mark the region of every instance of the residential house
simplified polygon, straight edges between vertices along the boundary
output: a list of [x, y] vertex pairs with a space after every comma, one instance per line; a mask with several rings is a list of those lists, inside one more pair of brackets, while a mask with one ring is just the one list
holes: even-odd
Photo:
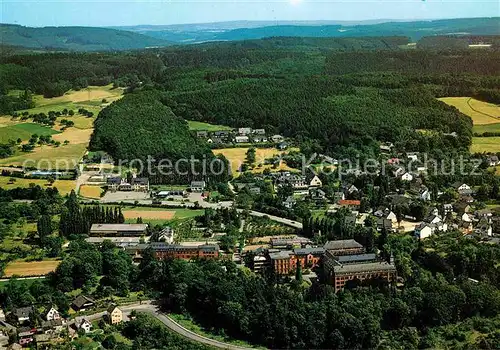
[[309, 187], [322, 187], [322, 182], [318, 176], [316, 175], [314, 175], [310, 177], [311, 178], [306, 180], [309, 182]]
[[384, 143], [380, 144], [379, 148], [382, 153], [386, 153], [386, 154], [390, 153], [392, 149], [395, 146], [391, 143]]
[[441, 222], [442, 222], [442, 217], [439, 215], [431, 214], [423, 220], [425, 222], [431, 224], [435, 224]]
[[472, 221], [472, 216], [467, 213], [463, 213], [461, 217], [461, 220], [464, 222], [472, 222], [473, 220]]
[[408, 153], [407, 154], [407, 158], [411, 161], [418, 161], [418, 153], [412, 152]]
[[478, 234], [478, 235], [491, 237], [493, 234], [493, 230], [492, 223], [491, 219], [486, 216], [482, 216], [474, 229], [474, 233]]
[[266, 136], [256, 135], [255, 134], [252, 138], [252, 141], [255, 143], [263, 143], [268, 142], [268, 140]]
[[249, 137], [247, 136], [236, 136], [234, 139], [235, 142], [238, 143], [249, 143]]
[[94, 308], [96, 304], [94, 300], [82, 294], [79, 295], [79, 296], [74, 299], [71, 305], [72, 309], [76, 311], [83, 311]]
[[395, 177], [399, 177], [405, 174], [406, 172], [405, 173], [405, 168], [401, 166], [396, 167], [393, 171], [394, 178]]
[[30, 320], [30, 317], [33, 311], [33, 307], [29, 306], [30, 307], [23, 307], [14, 309], [13, 312], [19, 324], [20, 323], [21, 324]]
[[311, 200], [316, 201], [321, 201], [326, 199], [326, 193], [322, 190], [318, 188], [311, 188], [309, 191], [309, 196]]
[[444, 204], [443, 207], [443, 211], [445, 216], [451, 213], [453, 213], [453, 205], [451, 204]]
[[9, 343], [9, 338], [8, 334], [4, 333], [1, 329], [0, 332], [0, 349], [7, 349], [7, 347]]
[[147, 178], [132, 178], [131, 184], [132, 188], [133, 191], [138, 192], [148, 192], [149, 190], [149, 179]]
[[109, 323], [113, 325], [116, 324], [121, 323], [123, 320], [123, 313], [116, 305], [112, 304], [108, 307], [107, 312], [107, 318]]
[[271, 138], [271, 140], [275, 143], [279, 143], [284, 141], [284, 137], [280, 135], [273, 135]]
[[359, 210], [361, 203], [361, 201], [359, 200], [341, 200], [337, 203], [342, 207], [346, 207], [352, 210]]
[[394, 223], [398, 221], [397, 218], [396, 214], [392, 211], [389, 210], [385, 212], [385, 219], [389, 220]]
[[55, 334], [60, 333], [63, 329], [64, 328], [62, 319], [56, 319], [58, 320], [43, 321], [41, 324], [42, 330], [47, 334], [53, 333], [52, 334], [57, 333]]
[[282, 203], [286, 208], [291, 209], [295, 206], [297, 201], [295, 199], [293, 196], [288, 196], [286, 200]]
[[114, 192], [117, 191], [122, 181], [121, 177], [108, 177], [106, 180], [107, 187], [108, 191]]
[[160, 232], [158, 236], [158, 241], [160, 242], [164, 242], [170, 244], [172, 244], [174, 241], [174, 231], [171, 227], [167, 226], [166, 225]]
[[404, 173], [401, 177], [402, 182], [403, 181], [407, 181], [409, 182], [413, 181], [413, 177], [414, 178], [412, 174], [408, 172]]
[[56, 320], [60, 319], [61, 317], [58, 311], [53, 307], [51, 307], [49, 311], [45, 314], [45, 318], [47, 321]]
[[431, 201], [432, 197], [431, 192], [426, 188], [422, 188], [419, 193], [419, 198], [424, 201]]
[[196, 132], [196, 136], [199, 138], [207, 138], [208, 136], [208, 131], [202, 130]]
[[453, 184], [455, 189], [456, 189], [459, 194], [464, 195], [468, 195], [472, 194], [472, 190], [470, 186], [465, 183], [459, 183], [461, 182]]
[[92, 323], [86, 319], [85, 318], [78, 322], [77, 325], [77, 329], [82, 329], [85, 333], [89, 333], [92, 329]]
[[32, 329], [31, 327], [19, 327], [21, 328], [17, 328], [17, 334], [18, 340], [20, 345], [24, 347], [33, 342], [34, 338], [33, 337], [36, 332], [36, 329]]
[[252, 129], [249, 127], [245, 127], [241, 128], [238, 128], [238, 134], [240, 135], [247, 136], [245, 135], [250, 135], [252, 133]]
[[398, 164], [400, 163], [400, 159], [398, 158], [391, 158], [387, 160], [387, 163], [393, 165]]
[[465, 202], [458, 202], [454, 204], [454, 209], [457, 214], [461, 215], [464, 213], [469, 213], [471, 210], [472, 209], [469, 203]]
[[266, 133], [265, 129], [254, 129], [253, 132], [253, 134], [258, 135], [266, 135]]
[[352, 195], [359, 192], [359, 189], [354, 185], [352, 185], [348, 187], [347, 192], [350, 195]]
[[385, 228], [386, 232], [392, 232], [393, 228], [393, 221], [389, 219], [383, 218], [379, 218], [377, 221], [377, 231], [382, 232]]
[[290, 185], [293, 189], [294, 191], [307, 190], [309, 186], [306, 182], [306, 177], [301, 175], [295, 174], [286, 173], [281, 176], [277, 179], [277, 185], [280, 186], [285, 186]]
[[490, 155], [487, 159], [489, 166], [493, 167], [499, 165], [500, 165], [500, 161], [498, 156], [496, 155]]
[[193, 192], [202, 192], [205, 190], [206, 186], [206, 182], [204, 181], [192, 181], [190, 184], [190, 191]]
[[422, 240], [431, 236], [434, 232], [433, 227], [432, 229], [431, 224], [425, 223], [420, 223], [422, 224], [416, 226], [415, 229], [415, 233], [417, 237], [421, 240]]
[[6, 319], [4, 311], [1, 309], [0, 310], [0, 322], [4, 322]]

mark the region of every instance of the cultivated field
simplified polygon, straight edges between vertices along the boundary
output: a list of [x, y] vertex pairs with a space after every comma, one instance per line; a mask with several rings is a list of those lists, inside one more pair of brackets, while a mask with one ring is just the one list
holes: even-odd
[[[500, 106], [467, 97], [448, 97], [438, 99], [444, 102], [455, 107], [468, 116], [473, 120], [473, 132], [481, 134], [487, 132], [500, 132]], [[485, 152], [490, 153], [495, 153], [500, 151], [500, 137], [473, 137], [472, 141], [471, 152], [476, 153], [481, 153]]]
[[79, 191], [79, 195], [86, 198], [96, 199], [100, 199], [101, 195], [103, 191], [100, 186], [81, 185]]
[[455, 107], [460, 110], [463, 114], [467, 115], [472, 118], [474, 125], [489, 124], [500, 123], [500, 107], [496, 105], [490, 103], [484, 102], [468, 97], [446, 97], [444, 98], [440, 98], [439, 100]]
[[32, 184], [38, 185], [44, 188], [54, 187], [58, 189], [62, 195], [70, 194], [71, 190], [75, 189], [76, 183], [74, 180], [56, 180], [53, 185], [54, 186], [49, 186], [48, 181], [43, 179], [34, 179], [14, 178], [14, 182], [10, 182], [11, 177], [0, 176], [0, 187], [4, 189], [12, 189], [18, 187], [24, 188], [28, 188]]
[[500, 137], [474, 137], [472, 140], [471, 152], [476, 153], [481, 153], [485, 152], [494, 153], [500, 152]]
[[[243, 163], [244, 163], [246, 158], [246, 154], [249, 148], [228, 148], [224, 149], [217, 149], [212, 151], [216, 154], [221, 154], [225, 156], [230, 163], [233, 176], [237, 176], [239, 173], [238, 171]], [[274, 148], [256, 148], [256, 156], [255, 167], [251, 171], [255, 173], [259, 173], [263, 171], [267, 168], [271, 169], [273, 165], [264, 165], [265, 159], [274, 158], [272, 157], [282, 155], [287, 153], [287, 151], [283, 152], [278, 150]], [[277, 171], [280, 170], [294, 170], [287, 166], [285, 162], [281, 161], [279, 167], [273, 169]], [[261, 165], [259, 168], [259, 163]]]
[[55, 270], [60, 263], [60, 261], [48, 260], [50, 261], [36, 261], [30, 262], [16, 261], [9, 263], [5, 269], [4, 277], [11, 277], [15, 275], [20, 276], [40, 276], [45, 275]]
[[66, 170], [66, 165], [71, 169], [75, 168], [83, 156], [87, 148], [87, 144], [81, 143], [79, 144], [74, 144], [62, 145], [58, 147], [50, 146], [46, 145], [35, 148], [34, 152], [24, 153], [20, 153], [11, 157], [3, 159], [0, 159], [0, 165], [9, 165], [16, 166], [24, 165], [30, 167], [36, 167], [40, 169], [53, 169], [57, 168], [61, 170]]

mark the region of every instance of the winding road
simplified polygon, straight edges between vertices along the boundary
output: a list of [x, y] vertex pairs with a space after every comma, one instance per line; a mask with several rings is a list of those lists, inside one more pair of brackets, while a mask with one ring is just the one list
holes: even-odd
[[[200, 343], [220, 349], [235, 350], [248, 350], [252, 348], [243, 347], [221, 342], [198, 334], [187, 329], [182, 326], [167, 315], [159, 311], [156, 305], [152, 304], [150, 301], [146, 301], [141, 304], [135, 304], [119, 306], [123, 313], [125, 322], [128, 318], [132, 311], [143, 312], [150, 314], [159, 320], [168, 328], [172, 331], [192, 341]], [[102, 318], [107, 312], [101, 312], [87, 316], [75, 318], [76, 323], [77, 322], [84, 318], [91, 321]]]

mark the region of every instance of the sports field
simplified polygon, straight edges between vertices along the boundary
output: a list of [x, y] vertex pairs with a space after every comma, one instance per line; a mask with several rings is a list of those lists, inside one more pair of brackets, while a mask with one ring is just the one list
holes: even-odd
[[55, 270], [60, 263], [60, 261], [50, 260], [45, 261], [31, 261], [33, 262], [16, 261], [9, 263], [5, 269], [4, 273], [4, 277], [11, 277], [15, 275], [20, 276], [40, 276], [45, 275]]

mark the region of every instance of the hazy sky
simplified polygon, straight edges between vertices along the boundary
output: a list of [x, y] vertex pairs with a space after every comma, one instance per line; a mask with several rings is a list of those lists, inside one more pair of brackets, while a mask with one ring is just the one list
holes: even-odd
[[45, 26], [49, 25], [60, 26], [74, 25], [97, 26], [150, 24], [169, 24], [211, 22], [237, 20], [356, 20], [379, 19], [423, 19], [500, 16], [499, 0], [276, 0], [272, 1], [258, 0], [220, 0], [216, 1], [202, 0], [130, 0], [126, 1], [114, 0], [0, 0], [0, 23], [15, 23], [32, 26]]

